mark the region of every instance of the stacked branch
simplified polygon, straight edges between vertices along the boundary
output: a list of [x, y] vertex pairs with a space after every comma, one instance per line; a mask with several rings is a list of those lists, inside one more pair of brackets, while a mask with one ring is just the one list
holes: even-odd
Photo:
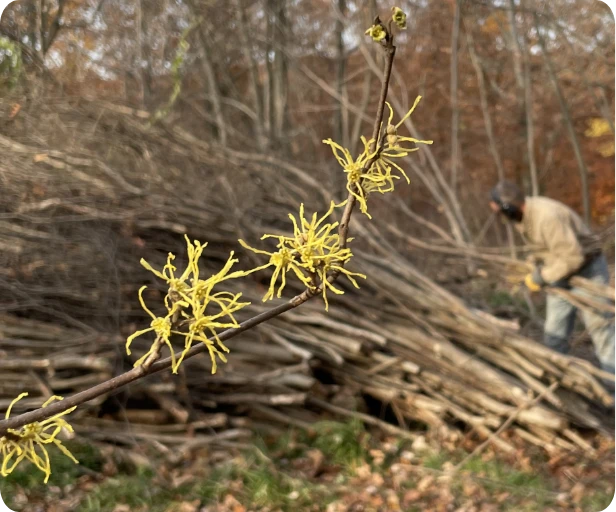
[[[552, 449], [593, 450], [579, 430], [604, 431], [603, 420], [596, 407], [613, 403], [601, 380], [614, 378], [583, 360], [555, 353], [519, 333], [507, 322], [469, 307], [414, 266], [427, 253], [408, 249], [409, 235], [373, 219], [369, 225], [353, 222], [352, 231], [361, 234], [352, 269], [370, 276], [359, 291], [346, 287], [344, 296], [332, 298], [328, 314], [316, 300], [228, 341], [233, 357], [212, 377], [210, 359], [199, 355], [184, 363], [179, 374], [159, 373], [123, 390], [123, 400], [112, 399], [114, 391], [80, 412], [79, 433], [123, 444], [149, 442], [161, 445], [242, 442], [251, 427], [275, 429], [291, 426], [307, 429], [324, 417], [354, 417], [389, 433], [413, 438], [413, 427], [432, 428], [442, 436], [455, 436], [462, 428], [508, 452], [514, 449], [510, 438], [503, 437], [504, 425], [522, 441]], [[0, 171], [6, 191], [2, 198], [0, 288], [5, 315], [0, 319], [3, 379], [0, 398], [5, 407], [20, 389], [31, 395], [17, 405], [30, 408], [54, 394], [70, 395], [131, 367], [134, 361], [124, 354], [124, 340], [143, 319], [136, 305], [137, 289], [150, 282], [152, 296], [164, 294], [138, 262], [145, 254], [153, 264], [164, 262], [168, 250], [180, 255], [184, 235], [209, 241], [204, 271], [220, 268], [238, 239], [255, 240], [264, 232], [286, 234], [292, 229], [285, 214], [300, 202], [320, 211], [331, 196], [320, 186], [327, 171], [306, 163], [295, 164], [274, 155], [252, 154], [220, 147], [194, 137], [178, 123], [149, 125], [147, 112], [88, 100], [57, 101], [49, 107], [41, 98], [38, 104], [0, 134], [3, 155]], [[252, 302], [250, 314], [258, 313], [270, 277], [265, 275], [241, 282], [243, 295]], [[79, 129], [79, 137], [68, 142], [50, 128], [59, 122]], [[144, 353], [152, 342], [138, 339], [133, 343], [135, 353]], [[248, 269], [254, 256], [244, 251], [239, 258]], [[117, 427], [129, 417], [132, 431]], [[456, 249], [458, 258], [471, 250]], [[303, 292], [291, 284], [288, 293]]]

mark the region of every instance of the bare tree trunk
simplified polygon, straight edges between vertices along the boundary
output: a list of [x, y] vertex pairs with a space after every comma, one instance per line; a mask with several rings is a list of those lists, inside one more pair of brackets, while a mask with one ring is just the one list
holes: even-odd
[[44, 59], [46, 53], [45, 49], [46, 41], [46, 35], [48, 14], [47, 10], [48, 8], [46, 0], [39, 0], [38, 5], [38, 11], [39, 17], [38, 24], [39, 32], [38, 30], [39, 38], [39, 53], [42, 59]]
[[522, 68], [522, 53], [519, 41], [515, 16], [516, 9], [515, 0], [509, 0], [510, 8], [508, 11], [508, 16], [511, 33], [511, 37], [513, 42], [512, 48], [514, 67], [514, 73], [517, 85], [519, 90], [522, 90], [524, 86], [524, 82]]
[[[496, 166], [499, 180], [504, 180], [505, 176], [504, 167], [496, 144], [487, 96], [487, 92], [481, 63], [475, 49], [471, 26], [466, 25], [466, 32], [467, 44], [472, 64], [475, 70], [478, 83], [481, 107], [490, 150]], [[515, 243], [514, 234], [511, 225], [507, 222], [506, 229], [511, 258], [517, 258], [517, 253]]]
[[489, 144], [489, 148], [495, 163], [499, 180], [503, 180], [505, 177], [504, 167], [497, 148], [493, 128], [491, 116], [489, 110], [486, 87], [481, 62], [475, 50], [474, 41], [470, 26], [466, 25], [466, 37], [470, 58], [476, 74], [478, 84], [481, 107], [487, 136]]
[[[216, 126], [218, 140], [223, 145], [227, 145], [227, 131], [222, 108], [222, 102], [217, 79], [215, 69], [210, 56], [211, 55], [208, 41], [206, 35], [209, 29], [206, 25], [208, 21], [207, 15], [198, 27], [197, 31], [201, 45], [202, 53], [200, 61], [208, 89], [208, 97], [211, 103]], [[198, 13], [197, 6], [194, 0], [189, 0], [189, 4], [195, 14]]]
[[236, 8], [238, 17], [240, 41], [243, 49], [245, 58], [249, 66], [251, 81], [251, 91], [253, 98], [253, 107], [257, 117], [254, 121], [254, 132], [258, 147], [264, 150], [266, 143], [264, 131], [263, 95], [262, 89], [259, 78], [257, 65], [252, 53], [252, 44], [248, 37], [249, 29], [244, 6], [242, 0], [236, 0]]
[[539, 195], [540, 192], [534, 146], [534, 127], [533, 112], [532, 85], [529, 60], [528, 54], [525, 48], [524, 57], [524, 90], [525, 94], [524, 98], [526, 121], [526, 128], [527, 150], [531, 183], [531, 195]]
[[135, 42], [134, 40], [135, 48], [135, 62], [137, 69], [135, 74], [135, 78], [139, 88], [138, 92], [139, 104], [140, 108], [144, 108], [145, 104], [144, 80], [143, 67], [143, 23], [142, 0], [136, 0], [135, 4]]
[[[519, 128], [520, 138], [527, 140], [528, 135], [526, 129], [524, 98], [524, 81], [522, 61], [522, 52], [519, 40], [516, 19], [516, 15], [515, 0], [509, 0], [509, 9], [507, 10], [510, 33], [508, 39], [511, 46], [511, 52], [513, 59], [513, 69], [515, 80], [517, 87], [517, 93], [515, 99], [515, 109], [514, 114]], [[525, 191], [528, 191], [526, 173], [524, 168], [522, 176]], [[529, 161], [527, 152], [524, 157], [525, 163]], [[519, 178], [519, 172], [516, 164], [516, 178]], [[505, 33], [505, 28], [501, 27], [504, 35]], [[517, 138], [514, 144], [518, 144]]]
[[273, 14], [274, 0], [265, 0], [266, 33], [265, 57], [267, 77], [264, 102], [265, 106], [265, 110], [266, 128], [269, 135], [269, 141], [271, 145], [274, 138], [274, 81], [273, 58], [274, 22], [272, 18]]
[[65, 5], [67, 0], [58, 0], [58, 7], [57, 12], [52, 21], [48, 25], [48, 11], [49, 7], [46, 3], [44, 6], [42, 24], [43, 33], [42, 36], [42, 48], [43, 56], [45, 56], [54, 42], [61, 28], [61, 22], [64, 12]]
[[454, 195], [457, 195], [457, 187], [459, 160], [459, 144], [458, 140], [459, 122], [459, 110], [457, 98], [458, 90], [458, 50], [460, 26], [460, 0], [455, 0], [455, 7], [451, 43], [450, 84], [450, 98], [452, 113], [451, 138], [451, 187]]
[[[345, 77], [346, 59], [343, 34], [345, 28], [344, 19], [346, 12], [346, 0], [337, 0], [337, 5], [332, 2], [334, 8], [336, 21], [335, 26], [336, 58], [336, 91], [339, 97], [337, 109], [334, 118], [334, 129], [335, 139], [341, 143], [344, 147], [349, 147], [348, 118], [349, 113], [346, 107], [348, 102], [347, 89], [345, 83]], [[346, 186], [346, 175], [338, 174], [335, 183], [336, 191], [343, 197]]]
[[285, 49], [288, 39], [288, 23], [285, 6], [285, 0], [275, 0], [275, 9], [274, 14], [275, 18], [274, 39], [274, 98], [275, 111], [274, 120], [275, 124], [274, 135], [279, 142], [283, 142], [288, 126], [287, 108], [288, 94], [288, 63]]
[[348, 91], [347, 87], [345, 82], [343, 82], [342, 91], [342, 95], [343, 99], [341, 107], [342, 109], [342, 125], [341, 129], [342, 133], [342, 140], [345, 147], [349, 147], [349, 140], [350, 136], [349, 129], [349, 117], [350, 115], [348, 107], [349, 102]]
[[526, 126], [527, 151], [531, 184], [531, 191], [532, 195], [540, 195], [540, 190], [538, 176], [538, 171], [536, 163], [534, 144], [534, 131], [532, 82], [527, 38], [525, 30], [522, 40], [525, 43], [520, 48], [523, 55], [523, 71], [524, 101]]
[[39, 57], [43, 55], [43, 45], [41, 41], [41, 36], [43, 33], [43, 28], [41, 24], [43, 13], [41, 9], [43, 3], [38, 0], [32, 0], [30, 7], [32, 10], [30, 20], [30, 29], [28, 35], [31, 39], [32, 48]]
[[[336, 50], [337, 50], [336, 63], [336, 90], [341, 98], [344, 96], [343, 90], [345, 71], [345, 57], [343, 36], [344, 26], [343, 16], [346, 10], [346, 0], [338, 0], [335, 15], [336, 19], [335, 28]], [[339, 141], [346, 147], [346, 141], [344, 141], [343, 128], [343, 113], [344, 107], [342, 101], [339, 101], [334, 121], [334, 129], [335, 139]]]
[[539, 190], [538, 175], [534, 150], [534, 126], [532, 114], [532, 86], [526, 43], [523, 48], [517, 30], [515, 0], [509, 0], [510, 7], [508, 13], [511, 35], [513, 41], [514, 71], [519, 90], [523, 97], [522, 101], [524, 110], [525, 122], [525, 136], [527, 143], [527, 156], [531, 185], [531, 195], [539, 195]]
[[614, 133], [615, 131], [614, 123], [613, 118], [608, 100], [605, 92], [605, 88], [601, 86], [600, 91], [600, 98], [597, 100], [599, 105], [599, 109], [602, 113], [604, 117], [608, 122], [612, 132]]
[[224, 146], [227, 142], [227, 136], [225, 122], [222, 111], [222, 103], [214, 69], [210, 56], [209, 49], [205, 36], [202, 30], [199, 30], [203, 49], [203, 54], [201, 60], [207, 82], [214, 115], [216, 122], [219, 142]]
[[535, 15], [535, 26], [542, 52], [550, 78], [552, 82], [569, 135], [580, 174], [582, 200], [584, 220], [588, 223], [590, 222], [590, 204], [588, 178], [588, 171], [583, 158], [567, 102], [560, 87], [554, 68], [553, 64], [547, 50], [545, 39], [539, 25], [539, 21], [537, 15]]

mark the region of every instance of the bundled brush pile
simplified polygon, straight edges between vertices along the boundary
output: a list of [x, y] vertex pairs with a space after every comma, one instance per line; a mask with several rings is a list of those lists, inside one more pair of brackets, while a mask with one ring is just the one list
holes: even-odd
[[[134, 363], [124, 350], [125, 337], [147, 323], [137, 301], [137, 289], [148, 283], [152, 299], [164, 293], [138, 261], [144, 256], [160, 269], [168, 251], [183, 255], [183, 234], [210, 243], [201, 260], [215, 272], [234, 249], [244, 269], [260, 264], [250, 252], [242, 251], [237, 238], [257, 242], [263, 232], [283, 233], [292, 230], [286, 214], [303, 202], [312, 211], [323, 208], [331, 199], [327, 184], [334, 182], [326, 171], [273, 156], [225, 149], [196, 138], [178, 124], [150, 125], [147, 113], [122, 106], [81, 99], [52, 101], [41, 97], [11, 117], [12, 105], [0, 103], [0, 177], [3, 188], [0, 224], [0, 286], [3, 314], [0, 318], [0, 367], [3, 373], [0, 401], [5, 408], [19, 391], [31, 392], [19, 405], [32, 407], [53, 394], [67, 395], [86, 388], [128, 368]], [[350, 228], [358, 243], [351, 269], [369, 276], [358, 291], [343, 284], [346, 294], [332, 298], [328, 314], [318, 299], [230, 340], [229, 362], [213, 376], [207, 355], [188, 360], [177, 375], [164, 372], [78, 410], [77, 433], [125, 444], [150, 442], [162, 447], [181, 444], [187, 449], [200, 445], [234, 443], [249, 436], [251, 427], [275, 429], [290, 425], [307, 429], [324, 416], [354, 417], [394, 434], [414, 438], [418, 429], [432, 428], [441, 436], [455, 438], [460, 429], [470, 430], [508, 452], [514, 446], [499, 434], [508, 429], [526, 442], [551, 449], [594, 450], [579, 430], [605, 431], [599, 406], [613, 403], [601, 380], [611, 377], [584, 360], [558, 354], [519, 334], [510, 323], [473, 309], [418, 270], [412, 262], [426, 253], [403, 253], [413, 237], [382, 222], [355, 218]], [[267, 271], [230, 284], [230, 292], [241, 292], [253, 304], [239, 315], [239, 319], [266, 309], [260, 300], [268, 286]], [[136, 339], [133, 352], [142, 354], [152, 341]], [[302, 291], [291, 284], [288, 294]]]

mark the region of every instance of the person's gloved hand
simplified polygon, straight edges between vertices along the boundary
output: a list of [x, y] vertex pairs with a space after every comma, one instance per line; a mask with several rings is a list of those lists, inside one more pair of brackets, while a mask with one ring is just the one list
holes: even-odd
[[532, 292], [537, 292], [541, 290], [541, 285], [537, 284], [533, 279], [533, 275], [532, 274], [528, 274], [525, 278], [524, 283], [528, 290]]
[[541, 275], [540, 268], [536, 267], [534, 271], [528, 274], [525, 278], [524, 283], [528, 290], [532, 292], [536, 292], [540, 291], [542, 287], [546, 284]]

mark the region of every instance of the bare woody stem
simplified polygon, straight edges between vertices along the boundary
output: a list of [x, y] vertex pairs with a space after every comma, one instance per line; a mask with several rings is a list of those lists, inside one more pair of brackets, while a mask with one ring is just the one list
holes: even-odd
[[[147, 359], [147, 363], [69, 397], [51, 404], [44, 408], [40, 408], [11, 418], [0, 421], [0, 436], [4, 436], [8, 429], [16, 429], [28, 424], [41, 421], [115, 390], [144, 377], [161, 371], [170, 368], [172, 363], [172, 358], [168, 357], [159, 361], [153, 361], [158, 354], [157, 349], [152, 357]], [[323, 283], [314, 289], [307, 289], [287, 302], [272, 308], [241, 323], [239, 327], [225, 330], [218, 336], [221, 341], [226, 341], [262, 323], [270, 320], [286, 312], [299, 306], [323, 291]], [[380, 96], [373, 129], [372, 139], [377, 143], [390, 81], [391, 72], [395, 53], [391, 33], [383, 45], [386, 56]], [[339, 225], [339, 234], [342, 248], [346, 248], [349, 229], [349, 224], [356, 198], [350, 193]], [[207, 346], [203, 343], [190, 349], [183, 359], [188, 359], [207, 350]], [[341, 272], [334, 272], [327, 278], [330, 283], [334, 282]], [[379, 155], [376, 155], [365, 164], [365, 169], [369, 169]], [[182, 353], [178, 352], [175, 357], [180, 357]]]

